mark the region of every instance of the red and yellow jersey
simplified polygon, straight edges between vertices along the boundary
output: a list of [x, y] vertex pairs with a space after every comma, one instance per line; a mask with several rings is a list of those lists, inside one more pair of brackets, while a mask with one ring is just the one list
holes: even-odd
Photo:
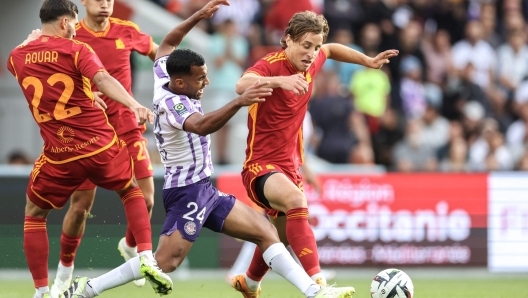
[[40, 132], [44, 142], [44, 155], [50, 163], [60, 164], [97, 154], [113, 145], [117, 139], [114, 129], [109, 123], [105, 112], [95, 105], [91, 88], [91, 81], [98, 71], [105, 71], [102, 63], [92, 49], [84, 43], [56, 36], [43, 36], [25, 45], [14, 49], [10, 54], [8, 62], [8, 68], [18, 81], [27, 100], [29, 108], [40, 128]]
[[[96, 32], [90, 29], [83, 20], [77, 25], [75, 39], [85, 43], [91, 46], [97, 54], [108, 72], [121, 83], [128, 92], [132, 95], [132, 77], [130, 59], [131, 51], [136, 51], [143, 55], [148, 55], [152, 50], [153, 43], [150, 35], [141, 32], [139, 28], [135, 23], [114, 18], [109, 18], [109, 25], [104, 31]], [[115, 127], [118, 134], [121, 135], [138, 127], [135, 116], [132, 111], [123, 105], [112, 100], [106, 97], [103, 97], [108, 107], [106, 111], [109, 117], [111, 124]], [[96, 86], [91, 86], [96, 90]]]
[[247, 143], [245, 167], [258, 162], [262, 164], [270, 163], [295, 171], [303, 164], [303, 139], [302, 126], [313, 87], [313, 80], [326, 60], [327, 54], [321, 50], [313, 63], [306, 72], [298, 72], [288, 59], [283, 49], [267, 55], [258, 61], [246, 71], [265, 77], [280, 76], [289, 76], [299, 73], [303, 74], [309, 84], [309, 91], [303, 95], [295, 95], [292, 91], [288, 91], [281, 88], [275, 88], [271, 96], [266, 98], [266, 102], [253, 104], [249, 108], [248, 124], [249, 132]]

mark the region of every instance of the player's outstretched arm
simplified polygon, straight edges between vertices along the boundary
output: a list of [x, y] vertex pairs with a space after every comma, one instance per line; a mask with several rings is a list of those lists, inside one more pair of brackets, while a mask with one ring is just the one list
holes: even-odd
[[143, 106], [136, 101], [125, 89], [118, 81], [106, 72], [98, 72], [93, 78], [92, 80], [99, 90], [107, 96], [115, 101], [120, 103], [131, 109], [135, 113], [138, 124], [142, 124], [146, 122], [153, 123], [154, 116], [151, 110]]
[[204, 19], [211, 18], [216, 11], [220, 8], [220, 5], [225, 5], [229, 6], [230, 4], [228, 0], [213, 0], [208, 2], [204, 7], [195, 13], [172, 30], [165, 36], [160, 44], [156, 54], [155, 59], [163, 56], [168, 55], [179, 45], [186, 34], [199, 22]]
[[[265, 77], [266, 80], [270, 82], [268, 88], [282, 88], [286, 90], [294, 92], [297, 95], [304, 94], [308, 91], [309, 85], [304, 76], [300, 74], [296, 74], [289, 76], [283, 76]], [[250, 72], [243, 75], [239, 80], [236, 85], [236, 90], [237, 94], [241, 95], [251, 86], [257, 81], [258, 81], [264, 78], [253, 73]]]
[[373, 58], [369, 57], [362, 53], [341, 44], [335, 43], [331, 43], [325, 44], [322, 47], [328, 55], [327, 58], [343, 62], [358, 64], [368, 67], [377, 69], [390, 62], [389, 59], [398, 55], [400, 51], [396, 50], [388, 50], [383, 52], [379, 54]]
[[270, 82], [268, 81], [263, 82], [257, 81], [252, 85], [242, 95], [228, 103], [223, 107], [215, 111], [202, 115], [199, 113], [195, 113], [188, 117], [184, 124], [184, 130], [190, 132], [203, 136], [210, 134], [215, 132], [225, 125], [236, 113], [241, 107], [251, 105], [255, 103], [264, 102], [266, 97], [271, 96], [273, 89], [269, 87]]

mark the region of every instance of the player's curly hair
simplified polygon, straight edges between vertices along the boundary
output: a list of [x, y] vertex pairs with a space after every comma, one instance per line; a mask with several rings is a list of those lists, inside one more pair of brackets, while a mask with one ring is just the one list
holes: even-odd
[[203, 56], [196, 52], [192, 50], [188, 49], [175, 49], [169, 56], [167, 59], [166, 66], [167, 72], [170, 77], [176, 76], [187, 75], [191, 75], [191, 70], [192, 66], [203, 66], [205, 63]]
[[78, 13], [78, 9], [76, 5], [69, 0], [45, 0], [42, 5], [39, 14], [41, 21], [44, 24], [52, 22], [63, 16], [67, 16], [73, 18], [75, 18]]
[[301, 12], [295, 13], [288, 23], [288, 27], [286, 28], [284, 33], [284, 37], [281, 38], [280, 42], [283, 48], [287, 48], [286, 40], [286, 36], [289, 35], [292, 40], [296, 42], [298, 41], [308, 33], [323, 34], [323, 43], [326, 41], [329, 33], [329, 28], [328, 23], [324, 16], [320, 13], [319, 15], [312, 11], [305, 11]]

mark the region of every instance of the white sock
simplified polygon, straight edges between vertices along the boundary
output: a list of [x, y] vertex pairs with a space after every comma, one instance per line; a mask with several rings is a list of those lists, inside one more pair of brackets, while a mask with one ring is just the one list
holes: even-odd
[[47, 286], [43, 287], [40, 287], [37, 289], [36, 290], [37, 297], [40, 297], [42, 294], [49, 293], [49, 287]]
[[145, 250], [140, 252], [139, 251], [139, 256], [145, 256], [150, 259], [154, 259], [154, 257], [152, 251], [153, 250]]
[[228, 274], [232, 276], [245, 273], [247, 270], [252, 259], [256, 246], [254, 243], [249, 242], [245, 241], [243, 246], [233, 266], [230, 270]]
[[248, 287], [251, 291], [256, 291], [259, 287], [261, 283], [261, 281], [257, 281], [253, 280], [246, 275], [245, 277], [246, 279], [246, 283]]
[[316, 279], [321, 279], [321, 282], [324, 282], [324, 285], [328, 284], [327, 283], [326, 278], [322, 272], [318, 272], [320, 273], [317, 273], [311, 276], [311, 278], [314, 282], [318, 280]]
[[123, 247], [126, 252], [130, 255], [136, 255], [137, 253], [137, 246], [133, 247], [128, 246], [127, 242], [125, 241], [123, 241], [124, 243]]
[[96, 296], [107, 290], [118, 286], [123, 285], [131, 281], [142, 278], [140, 271], [140, 264], [139, 257], [135, 257], [118, 267], [96, 278], [91, 279], [89, 283], [93, 291]]
[[72, 277], [74, 268], [74, 267], [73, 263], [70, 267], [64, 266], [59, 260], [59, 263], [57, 273], [57, 277], [63, 282]]
[[269, 265], [270, 269], [282, 276], [301, 291], [304, 294], [308, 297], [314, 296], [313, 293], [314, 291], [318, 292], [321, 288], [321, 286], [315, 284], [310, 278], [304, 270], [304, 269], [297, 264], [295, 262], [285, 247], [282, 243], [275, 243], [268, 248], [263, 254], [264, 261]]

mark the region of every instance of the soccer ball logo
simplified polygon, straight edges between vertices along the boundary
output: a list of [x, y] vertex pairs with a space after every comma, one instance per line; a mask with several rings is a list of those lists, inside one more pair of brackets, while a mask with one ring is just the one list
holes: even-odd
[[184, 226], [184, 230], [187, 234], [192, 236], [193, 235], [196, 233], [196, 224], [192, 221], [188, 221]]
[[414, 293], [414, 287], [410, 278], [407, 274], [400, 270], [391, 268], [382, 271], [375, 276], [371, 284], [371, 288], [370, 290], [372, 298], [412, 298]]

